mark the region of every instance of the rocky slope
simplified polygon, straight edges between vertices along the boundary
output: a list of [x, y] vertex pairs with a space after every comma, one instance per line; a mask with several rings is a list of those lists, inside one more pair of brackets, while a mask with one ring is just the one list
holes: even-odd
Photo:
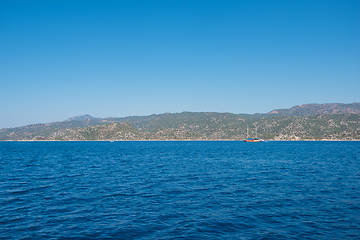
[[[0, 129], [0, 140], [240, 140], [246, 138], [246, 130], [248, 125], [250, 136], [255, 136], [256, 127], [258, 136], [264, 139], [279, 140], [360, 140], [360, 113], [346, 113], [355, 110], [358, 104], [345, 105], [343, 110], [340, 104], [322, 106], [312, 105], [303, 105], [294, 107], [285, 111], [278, 111], [278, 113], [249, 115], [249, 114], [215, 113], [208, 112], [202, 113], [185, 112], [179, 113], [154, 115], [139, 117], [113, 118], [100, 119], [89, 116], [82, 116], [73, 118], [66, 121], [46, 124], [36, 124], [18, 128]], [[317, 114], [323, 112], [334, 111], [339, 114]], [[303, 115], [297, 117], [302, 111]], [[315, 114], [310, 114], [312, 110]]]
[[268, 114], [292, 116], [307, 116], [319, 114], [345, 114], [347, 113], [360, 114], [360, 103], [343, 104], [339, 103], [329, 103], [325, 104], [306, 104], [295, 106], [289, 109], [277, 109], [270, 112]]

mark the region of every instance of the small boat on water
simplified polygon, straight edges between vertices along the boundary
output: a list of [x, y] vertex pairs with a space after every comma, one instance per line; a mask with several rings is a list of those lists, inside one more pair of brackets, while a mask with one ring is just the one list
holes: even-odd
[[243, 141], [245, 142], [259, 142], [263, 141], [259, 138], [248, 138]]
[[256, 129], [255, 127], [255, 138], [249, 138], [248, 135], [249, 137], [248, 125], [247, 127], [247, 139], [244, 140], [244, 142], [262, 142], [262, 141], [261, 139], [257, 137], [257, 127], [255, 124]]

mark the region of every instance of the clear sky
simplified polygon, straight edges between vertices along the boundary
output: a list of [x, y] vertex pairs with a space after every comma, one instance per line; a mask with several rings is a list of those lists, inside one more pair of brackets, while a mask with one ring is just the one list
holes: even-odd
[[360, 101], [360, 1], [342, 0], [257, 1], [167, 0], [162, 1], [152, 0], [95, 1], [85, 0], [53, 0], [35, 1], [0, 0], [0, 128], [21, 126], [34, 123], [61, 121], [73, 116], [89, 114], [95, 117], [118, 117], [188, 111], [207, 111], [241, 113], [265, 113], [277, 108], [287, 108], [304, 103], [351, 103]]

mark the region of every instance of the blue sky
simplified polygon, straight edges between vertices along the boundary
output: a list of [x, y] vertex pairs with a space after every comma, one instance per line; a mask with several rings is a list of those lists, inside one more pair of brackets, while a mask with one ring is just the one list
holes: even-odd
[[360, 1], [305, 1], [195, 1], [177, 0], [167, 1], [138, 1], [134, 0], [112, 1], [70, 1], [62, 0], [31, 1], [1, 0], [0, 8], [0, 128], [20, 126], [35, 123], [43, 123], [64, 120], [72, 116], [87, 114], [97, 117], [118, 117], [188, 111], [207, 111], [241, 113], [265, 113], [277, 108], [287, 108], [304, 103], [351, 103], [360, 101]]

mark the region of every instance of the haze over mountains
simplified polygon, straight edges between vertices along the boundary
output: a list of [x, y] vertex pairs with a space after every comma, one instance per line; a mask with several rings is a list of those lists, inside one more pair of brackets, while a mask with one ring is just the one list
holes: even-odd
[[78, 121], [92, 119], [97, 119], [97, 118], [90, 116], [92, 115], [86, 114], [87, 115], [83, 115], [71, 117], [64, 121]]
[[0, 129], [0, 140], [240, 140], [246, 138], [246, 129], [249, 125], [251, 135], [255, 135], [255, 127], [259, 137], [264, 139], [281, 140], [318, 140], [322, 139], [333, 140], [355, 140], [360, 139], [360, 103], [345, 104], [335, 103], [327, 104], [306, 104], [293, 107], [289, 109], [277, 109], [265, 114], [241, 114], [206, 112], [193, 112], [169, 113], [146, 116], [135, 116], [120, 118], [97, 118], [87, 115], [72, 117], [64, 121], [44, 124], [36, 124], [15, 128]]

